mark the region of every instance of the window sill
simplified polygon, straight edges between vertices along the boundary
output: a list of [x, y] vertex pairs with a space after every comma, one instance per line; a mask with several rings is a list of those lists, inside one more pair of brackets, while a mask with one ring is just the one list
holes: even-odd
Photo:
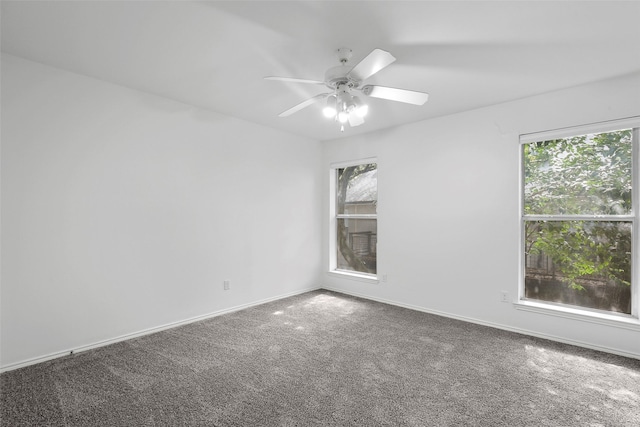
[[334, 270], [332, 271], [328, 271], [327, 274], [331, 276], [349, 279], [360, 281], [373, 284], [378, 284], [379, 282], [377, 276], [373, 275], [366, 274], [346, 271]]
[[609, 314], [569, 307], [544, 303], [528, 300], [521, 300], [513, 303], [515, 308], [519, 310], [560, 317], [614, 327], [628, 329], [634, 331], [640, 331], [640, 320], [628, 315], [618, 314]]

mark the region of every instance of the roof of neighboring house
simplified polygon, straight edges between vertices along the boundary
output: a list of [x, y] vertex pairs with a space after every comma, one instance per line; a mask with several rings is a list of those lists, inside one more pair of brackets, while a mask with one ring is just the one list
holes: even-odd
[[351, 180], [347, 189], [346, 203], [364, 203], [377, 201], [377, 169], [361, 174]]

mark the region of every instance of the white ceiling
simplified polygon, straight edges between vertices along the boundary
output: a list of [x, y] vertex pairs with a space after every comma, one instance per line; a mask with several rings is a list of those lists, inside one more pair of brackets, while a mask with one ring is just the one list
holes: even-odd
[[[256, 1], [252, 2], [228, 1], [42, 1], [1, 1], [2, 51], [10, 54], [301, 135], [320, 140], [334, 139], [499, 103], [567, 87], [640, 71], [640, 1], [405, 1]], [[324, 87], [264, 80], [264, 76], [274, 75], [323, 80], [325, 70], [338, 64], [334, 51], [342, 46], [352, 48], [354, 65], [376, 47], [389, 51], [398, 59], [366, 82], [428, 92], [431, 98], [423, 107], [370, 98], [366, 98], [371, 110], [364, 125], [340, 133], [338, 124], [323, 117], [319, 103], [283, 119], [277, 114], [312, 96], [326, 91]]]

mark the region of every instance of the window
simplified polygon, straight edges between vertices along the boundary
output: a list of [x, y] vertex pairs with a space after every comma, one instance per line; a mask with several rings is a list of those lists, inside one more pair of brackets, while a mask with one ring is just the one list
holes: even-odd
[[331, 270], [366, 275], [375, 276], [377, 271], [377, 165], [374, 161], [337, 167], [332, 169], [333, 216], [332, 221], [332, 263]]
[[523, 287], [520, 294], [523, 299], [593, 310], [637, 316], [637, 280], [638, 238], [638, 161], [638, 129], [612, 123], [588, 130], [594, 133], [564, 130], [560, 136], [544, 135], [531, 135], [521, 138], [523, 171], [522, 199], [523, 261]]

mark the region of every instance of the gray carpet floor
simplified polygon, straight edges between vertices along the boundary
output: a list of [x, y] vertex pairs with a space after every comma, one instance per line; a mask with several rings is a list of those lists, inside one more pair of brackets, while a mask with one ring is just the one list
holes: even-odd
[[322, 290], [307, 293], [165, 331], [1, 374], [1, 426], [635, 426], [640, 426], [640, 361], [534, 338]]

